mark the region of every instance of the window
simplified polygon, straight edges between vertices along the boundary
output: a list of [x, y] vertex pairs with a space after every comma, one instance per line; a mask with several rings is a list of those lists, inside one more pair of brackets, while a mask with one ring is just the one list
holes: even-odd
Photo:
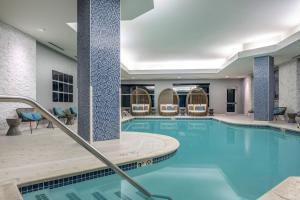
[[121, 87], [121, 104], [122, 108], [124, 108], [129, 109], [131, 105], [131, 94], [135, 89], [140, 88], [144, 89], [145, 90], [149, 93], [151, 100], [152, 105], [151, 106], [153, 110], [155, 107], [154, 101], [155, 101], [154, 97], [154, 93], [155, 85], [153, 84], [122, 84]]
[[[184, 84], [178, 83], [180, 84], [173, 84], [173, 88], [177, 93], [179, 97], [179, 104], [180, 108], [185, 108], [186, 106], [186, 100], [187, 94], [188, 94], [190, 90], [197, 88], [201, 88], [207, 93], [208, 99], [208, 103], [209, 101], [209, 85], [211, 84], [207, 83], [200, 84], [198, 83], [187, 83], [189, 84], [182, 83]], [[209, 102], [208, 105], [209, 107]]]
[[73, 76], [52, 70], [52, 98], [53, 102], [73, 102]]

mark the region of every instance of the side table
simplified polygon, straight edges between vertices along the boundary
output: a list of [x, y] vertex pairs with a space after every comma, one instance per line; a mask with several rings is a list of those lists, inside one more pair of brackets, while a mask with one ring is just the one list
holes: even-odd
[[180, 108], [180, 115], [183, 116], [185, 115], [186, 111], [186, 109], [184, 108]]
[[7, 132], [6, 136], [12, 136], [21, 135], [21, 131], [19, 129], [19, 125], [21, 124], [21, 120], [20, 119], [16, 119], [10, 118], [12, 119], [6, 119], [7, 123], [9, 126], [9, 128]]
[[74, 120], [75, 116], [74, 114], [66, 114], [67, 122], [66, 120], [66, 125], [73, 125], [74, 124]]
[[295, 119], [297, 115], [297, 113], [287, 113], [288, 119], [288, 123], [296, 123], [296, 120]]

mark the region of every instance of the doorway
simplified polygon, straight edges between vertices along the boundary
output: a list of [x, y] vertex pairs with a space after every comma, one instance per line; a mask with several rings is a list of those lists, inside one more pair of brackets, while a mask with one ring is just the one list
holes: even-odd
[[230, 113], [235, 113], [236, 111], [236, 89], [227, 89], [227, 112]]

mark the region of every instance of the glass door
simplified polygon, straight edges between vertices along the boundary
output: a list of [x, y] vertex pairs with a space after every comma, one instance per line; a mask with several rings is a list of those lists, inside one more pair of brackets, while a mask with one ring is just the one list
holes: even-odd
[[227, 111], [228, 113], [232, 113], [236, 112], [236, 89], [227, 89]]

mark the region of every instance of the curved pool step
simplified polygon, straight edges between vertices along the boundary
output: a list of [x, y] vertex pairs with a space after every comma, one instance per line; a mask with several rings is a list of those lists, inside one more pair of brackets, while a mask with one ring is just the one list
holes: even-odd
[[[139, 192], [125, 193], [118, 190], [110, 190], [112, 191], [102, 192], [96, 191], [86, 195], [90, 196], [92, 197], [88, 199], [97, 200], [146, 200], [147, 198], [148, 197], [144, 197], [142, 193]], [[75, 192], [71, 192], [69, 191], [62, 196], [64, 196], [64, 200], [84, 200], [87, 198], [80, 195]], [[55, 199], [50, 197], [47, 193], [40, 193], [42, 194], [38, 194], [34, 195], [34, 199], [37, 200], [55, 200]]]

